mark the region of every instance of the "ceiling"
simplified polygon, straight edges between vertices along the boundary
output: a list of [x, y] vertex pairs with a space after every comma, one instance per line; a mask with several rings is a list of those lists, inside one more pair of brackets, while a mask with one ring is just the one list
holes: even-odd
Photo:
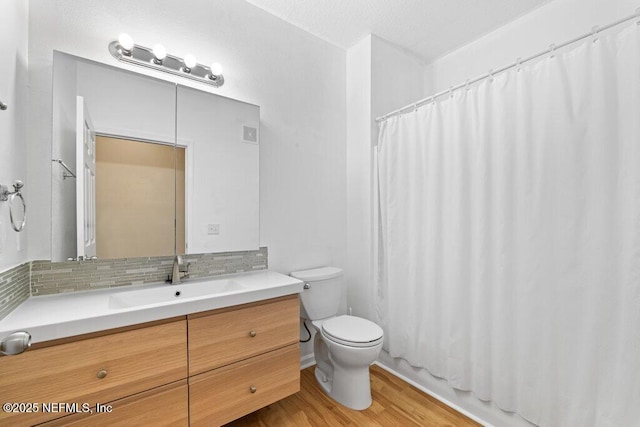
[[347, 50], [368, 34], [372, 33], [415, 54], [426, 61], [430, 61], [487, 33], [542, 5], [551, 0], [246, 0], [250, 3], [318, 37]]

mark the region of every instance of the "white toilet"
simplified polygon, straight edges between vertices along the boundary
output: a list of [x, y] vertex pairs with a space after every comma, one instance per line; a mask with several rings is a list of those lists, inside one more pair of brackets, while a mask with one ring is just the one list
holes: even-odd
[[304, 290], [301, 294], [302, 308], [302, 318], [311, 321], [316, 331], [314, 342], [314, 351], [316, 363], [315, 376], [323, 390], [336, 401], [349, 408], [360, 410], [368, 408], [372, 403], [370, 386], [369, 367], [376, 359], [382, 347], [383, 341], [383, 331], [380, 326], [366, 319], [346, 315], [336, 316], [338, 312], [343, 290], [342, 269], [331, 267], [324, 267], [308, 270], [292, 272], [291, 276], [305, 282]]

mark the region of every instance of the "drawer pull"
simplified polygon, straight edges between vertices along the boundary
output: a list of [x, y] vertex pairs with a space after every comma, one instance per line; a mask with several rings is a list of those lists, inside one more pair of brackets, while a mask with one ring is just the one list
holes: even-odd
[[100, 370], [97, 374], [97, 378], [102, 379], [106, 377], [108, 372], [106, 371], [108, 370]]
[[258, 389], [254, 386], [250, 386], [249, 390], [251, 394], [252, 393], [255, 393], [257, 390]]
[[249, 333], [250, 338], [251, 337], [255, 337], [257, 335], [255, 331], [253, 330], [252, 329]]

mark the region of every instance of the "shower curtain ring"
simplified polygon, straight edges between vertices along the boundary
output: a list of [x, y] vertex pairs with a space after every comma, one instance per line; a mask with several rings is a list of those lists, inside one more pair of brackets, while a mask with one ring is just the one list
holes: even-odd
[[522, 58], [520, 57], [519, 56], [516, 60], [516, 71], [519, 72], [522, 70]]
[[549, 49], [549, 54], [550, 54], [549, 58], [555, 58], [555, 53], [556, 45], [554, 44], [550, 44]]
[[453, 86], [450, 86], [448, 91], [449, 95], [449, 98], [453, 98], [454, 94], [454, 90]]
[[598, 41], [598, 34], [600, 30], [599, 26], [595, 25], [597, 26], [593, 26], [591, 31], [592, 37], [592, 42], [595, 43]]
[[636, 9], [636, 16], [637, 20], [636, 23], [639, 27], [640, 25], [640, 7]]
[[466, 79], [465, 84], [464, 86], [466, 91], [470, 90], [470, 79]]
[[488, 80], [491, 84], [494, 80], [494, 74], [493, 69], [490, 69], [488, 73]]

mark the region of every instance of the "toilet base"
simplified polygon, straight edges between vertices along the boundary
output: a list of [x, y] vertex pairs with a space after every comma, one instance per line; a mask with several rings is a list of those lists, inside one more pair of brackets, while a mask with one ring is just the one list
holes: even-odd
[[[352, 364], [346, 364], [336, 363], [335, 355], [329, 355], [328, 359], [318, 361], [314, 371], [315, 376], [318, 384], [323, 391], [334, 400], [347, 407], [356, 410], [363, 410], [368, 408], [372, 402], [371, 394], [369, 364], [362, 366], [355, 366]], [[316, 341], [316, 345], [323, 349], [327, 348], [326, 343], [322, 340], [318, 340], [321, 342]], [[324, 353], [324, 351], [316, 351], [316, 355]]]
[[368, 408], [372, 403], [370, 384], [369, 366], [356, 369], [351, 368], [347, 370], [342, 370], [334, 366], [334, 375], [329, 394], [336, 401], [349, 408], [356, 410], [363, 410]]
[[331, 394], [331, 387], [332, 383], [331, 379], [326, 376], [324, 372], [318, 367], [316, 366], [314, 372], [317, 382], [326, 394], [330, 396]]
[[368, 347], [359, 347], [347, 346], [332, 340], [324, 335], [321, 322], [313, 322], [316, 332], [314, 339], [314, 354], [317, 365], [314, 374], [321, 389], [331, 398], [346, 407], [356, 410], [365, 410], [372, 404], [369, 367], [376, 359], [382, 347], [382, 338], [375, 345]]

